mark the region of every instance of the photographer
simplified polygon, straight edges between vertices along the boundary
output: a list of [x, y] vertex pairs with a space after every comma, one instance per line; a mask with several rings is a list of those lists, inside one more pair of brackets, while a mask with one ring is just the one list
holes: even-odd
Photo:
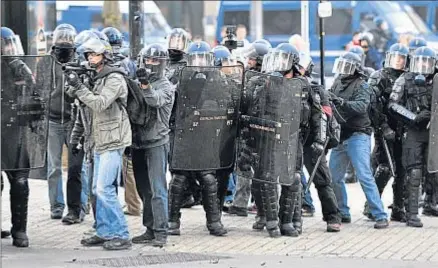
[[142, 94], [147, 105], [148, 115], [147, 122], [143, 125], [132, 124], [133, 136], [132, 159], [134, 174], [138, 193], [143, 202], [143, 225], [147, 228], [145, 233], [132, 239], [132, 243], [145, 244], [150, 244], [154, 246], [164, 246], [167, 242], [168, 216], [168, 197], [166, 175], [168, 153], [169, 151], [169, 122], [174, 100], [174, 88], [165, 76], [165, 70], [168, 59], [168, 51], [159, 44], [151, 44], [139, 53], [140, 65], [145, 65], [137, 70], [137, 76], [141, 86]]
[[120, 70], [109, 65], [112, 60], [111, 48], [107, 42], [96, 39], [91, 39], [83, 45], [84, 56], [88, 59], [91, 68], [95, 68], [97, 73], [93, 80], [93, 89], [89, 88], [81, 82], [77, 72], [68, 72], [67, 81], [70, 87], [68, 94], [77, 98], [91, 110], [91, 135], [94, 140], [94, 159], [93, 192], [96, 196], [96, 235], [82, 240], [81, 244], [85, 246], [102, 246], [110, 251], [131, 248], [127, 223], [117, 196], [115, 182], [120, 180], [122, 165], [122, 156], [126, 147], [131, 145], [132, 134], [128, 115], [125, 107], [127, 102], [128, 90], [126, 82]]

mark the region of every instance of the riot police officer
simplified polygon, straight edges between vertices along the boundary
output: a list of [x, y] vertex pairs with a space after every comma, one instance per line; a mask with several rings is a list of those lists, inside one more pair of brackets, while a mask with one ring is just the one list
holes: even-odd
[[360, 56], [362, 60], [362, 67], [365, 75], [368, 77], [375, 71], [372, 67], [369, 67], [365, 66], [366, 56], [365, 52], [363, 48], [359, 46], [351, 46], [348, 51], [356, 54]]
[[427, 42], [424, 38], [420, 37], [416, 37], [411, 40], [410, 40], [408, 45], [409, 49], [409, 53], [411, 56], [416, 49], [420, 47], [427, 46]]
[[370, 161], [370, 155], [372, 127], [368, 112], [371, 95], [371, 90], [366, 82], [361, 68], [362, 59], [355, 53], [347, 52], [335, 61], [336, 63], [333, 68], [333, 72], [339, 75], [340, 83], [331, 88], [331, 99], [344, 121], [340, 121], [341, 127], [341, 137], [340, 144], [336, 147], [332, 149], [329, 165], [333, 178], [333, 185], [342, 218], [342, 222], [347, 223], [351, 222], [351, 218], [347, 202], [347, 194], [345, 186], [344, 177], [347, 161], [350, 161], [355, 169], [359, 181], [370, 205], [371, 211], [376, 220], [375, 228], [379, 229], [388, 227], [387, 215], [384, 210], [372, 172]]
[[[203, 204], [206, 215], [207, 223], [207, 227], [211, 235], [218, 236], [224, 236], [227, 232], [221, 222], [221, 212], [218, 201], [218, 184], [215, 170], [203, 171], [187, 171], [171, 169], [172, 177], [169, 188], [169, 228], [168, 233], [171, 235], [180, 235], [180, 219], [181, 215], [180, 211], [184, 197], [184, 192], [188, 183], [187, 181], [193, 179], [199, 180], [201, 187]], [[187, 65], [193, 68], [185, 74], [190, 75], [189, 81], [185, 88], [187, 96], [197, 96], [190, 99], [183, 98], [179, 94], [177, 100], [178, 104], [177, 111], [180, 109], [190, 108], [197, 105], [204, 100], [204, 90], [203, 86], [208, 78], [202, 71], [198, 71], [197, 67], [204, 67], [213, 66], [213, 57], [210, 46], [204, 41], [192, 43], [187, 50]], [[175, 146], [174, 139], [170, 141], [173, 147]], [[187, 105], [181, 108], [182, 103]], [[170, 158], [176, 157], [173, 153]], [[172, 153], [176, 149], [173, 148]]]
[[405, 124], [406, 130], [402, 146], [404, 165], [406, 169], [407, 176], [406, 183], [407, 205], [406, 209], [407, 219], [407, 225], [414, 227], [422, 227], [423, 225], [418, 215], [419, 203], [419, 190], [423, 177], [434, 177], [434, 175], [428, 173], [424, 174], [424, 167], [427, 157], [427, 147], [429, 140], [429, 132], [428, 127], [431, 117], [431, 95], [433, 91], [433, 77], [436, 72], [436, 53], [433, 49], [426, 47], [419, 47], [411, 54], [410, 61], [409, 71], [396, 80], [393, 87], [388, 108], [390, 112]]
[[133, 61], [130, 60], [129, 57], [125, 57], [121, 52], [121, 50], [123, 43], [123, 36], [121, 32], [117, 29], [113, 27], [106, 27], [100, 32], [107, 36], [108, 41], [112, 48], [113, 54], [113, 60], [116, 65], [120, 65], [125, 71], [128, 76], [132, 78], [135, 78], [136, 67]]
[[[330, 121], [334, 119], [331, 111], [328, 92], [321, 86], [316, 83], [311, 77], [313, 67], [313, 63], [312, 59], [308, 53], [300, 53], [300, 60], [298, 64], [301, 76], [309, 80], [311, 87], [310, 91], [311, 111], [311, 124], [301, 131], [312, 133], [304, 142], [303, 151], [303, 161], [310, 175], [316, 167], [317, 170], [313, 181], [318, 192], [318, 195], [322, 205], [323, 218], [327, 223], [327, 232], [339, 232], [341, 220], [335, 194], [331, 185], [331, 175], [329, 170], [325, 153], [329, 144], [330, 134], [335, 134], [329, 132], [329, 127]], [[318, 157], [322, 157], [319, 165], [315, 167], [317, 161]], [[325, 147], [323, 151], [318, 150], [321, 144]], [[330, 144], [330, 147], [335, 146]]]
[[383, 69], [374, 72], [369, 79], [368, 83], [373, 91], [374, 96], [371, 105], [371, 119], [373, 124], [375, 143], [372, 159], [375, 160], [374, 176], [380, 196], [392, 176], [395, 171], [395, 176], [393, 186], [393, 206], [391, 216], [391, 220], [396, 221], [405, 221], [405, 217], [403, 197], [403, 192], [405, 173], [402, 161], [402, 146], [403, 128], [399, 122], [392, 117], [386, 109], [394, 82], [406, 71], [409, 50], [406, 46], [396, 43], [387, 50]]
[[[23, 55], [23, 50], [19, 36], [14, 33], [10, 28], [5, 27], [1, 27], [1, 78], [2, 118], [1, 122], [2, 136], [2, 154], [1, 169], [5, 170], [10, 184], [11, 219], [12, 225], [11, 232], [1, 231], [2, 238], [6, 237], [12, 234], [13, 241], [13, 245], [17, 247], [29, 247], [29, 240], [27, 234], [27, 220], [29, 191], [28, 180], [30, 164], [29, 159], [29, 153], [27, 149], [28, 144], [21, 144], [26, 142], [27, 131], [29, 131], [26, 126], [20, 124], [25, 122], [16, 118], [12, 122], [11, 119], [16, 116], [12, 114], [12, 109], [4, 105], [11, 101], [16, 103], [23, 90], [19, 88], [13, 88], [19, 84], [25, 85], [27, 89], [32, 89], [35, 83], [30, 69], [21, 59], [13, 57]], [[17, 143], [21, 143], [20, 149], [17, 151]], [[11, 141], [14, 137], [18, 137], [18, 141]], [[2, 178], [1, 190], [3, 190], [3, 175]]]

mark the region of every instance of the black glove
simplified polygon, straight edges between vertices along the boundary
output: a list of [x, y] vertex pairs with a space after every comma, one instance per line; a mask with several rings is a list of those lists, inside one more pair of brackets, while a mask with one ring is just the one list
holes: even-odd
[[65, 73], [66, 75], [67, 84], [73, 88], [77, 90], [80, 86], [82, 84], [78, 74], [77, 73], [72, 71], [73, 72], [67, 72]]
[[330, 92], [330, 98], [333, 103], [337, 106], [342, 106], [344, 102], [344, 99], [339, 97], [335, 94], [332, 92]]
[[79, 154], [80, 150], [79, 145], [77, 144], [70, 144], [72, 153], [73, 156], [77, 156]]
[[80, 77], [81, 80], [84, 85], [85, 86], [89, 89], [93, 89], [94, 85], [94, 84], [90, 76], [86, 74], [81, 74]]
[[424, 110], [423, 110], [415, 117], [414, 121], [417, 126], [421, 128], [426, 128], [426, 127], [429, 123], [431, 119], [431, 115], [430, 111]]
[[388, 141], [391, 141], [395, 139], [395, 131], [394, 131], [388, 126], [387, 126], [383, 127], [383, 129], [382, 134], [384, 139]]
[[136, 75], [139, 81], [142, 85], [148, 85], [149, 83], [149, 76], [145, 68], [140, 68], [136, 70]]
[[316, 162], [319, 157], [324, 151], [324, 145], [318, 142], [313, 142], [311, 146], [312, 154], [312, 160]]

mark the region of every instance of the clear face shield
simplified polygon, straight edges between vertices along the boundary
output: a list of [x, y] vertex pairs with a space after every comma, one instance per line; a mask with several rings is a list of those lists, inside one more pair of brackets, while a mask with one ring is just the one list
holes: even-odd
[[391, 68], [397, 70], [404, 70], [406, 66], [407, 56], [406, 54], [402, 54], [398, 52], [387, 52], [386, 55], [385, 59], [385, 63], [384, 68]]
[[10, 56], [17, 56], [24, 55], [24, 52], [21, 41], [20, 36], [16, 35], [14, 35], [14, 36], [6, 38], [2, 38], [1, 41], [1, 55]]
[[182, 34], [173, 34], [175, 35], [170, 35], [168, 38], [169, 42], [168, 43], [168, 49], [180, 51], [185, 51], [187, 48], [188, 43], [188, 39]]
[[214, 61], [213, 54], [209, 52], [201, 52], [203, 53], [188, 54], [187, 57], [187, 65], [190, 66], [206, 67], [210, 66], [214, 66]]
[[424, 56], [413, 56], [410, 63], [409, 70], [411, 72], [415, 73], [428, 75], [429, 74], [433, 74], [435, 70], [436, 59], [434, 57]]
[[293, 62], [293, 55], [285, 52], [283, 51], [271, 51], [265, 55], [262, 66], [262, 72], [268, 73], [277, 72], [287, 71], [291, 70]]
[[349, 60], [342, 58], [337, 58], [334, 63], [333, 67], [332, 72], [333, 73], [337, 75], [352, 75], [355, 73], [356, 69], [356, 63], [350, 60]]
[[240, 74], [242, 69], [241, 66], [241, 64], [236, 60], [238, 59], [233, 58], [229, 57], [231, 58], [226, 58], [221, 60], [221, 64], [222, 66], [221, 70], [224, 74], [229, 75]]
[[71, 29], [67, 28], [63, 28], [61, 29], [55, 30], [53, 34], [53, 42], [54, 46], [60, 46], [65, 45], [73, 47], [75, 42], [76, 32]]

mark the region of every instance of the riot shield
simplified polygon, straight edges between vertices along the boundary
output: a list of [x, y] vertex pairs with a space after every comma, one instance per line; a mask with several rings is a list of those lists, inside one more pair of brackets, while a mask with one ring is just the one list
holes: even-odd
[[1, 56], [1, 170], [6, 171], [40, 168], [44, 167], [46, 162], [48, 130], [49, 123], [48, 118], [48, 111], [50, 103], [50, 93], [53, 88], [54, 61], [51, 56]]
[[431, 103], [431, 119], [429, 127], [429, 134], [428, 155], [427, 169], [429, 173], [434, 173], [438, 172], [438, 75], [435, 75], [433, 82], [432, 105]]
[[181, 69], [178, 90], [178, 99], [176, 99], [175, 129], [170, 164], [171, 170], [188, 170], [192, 171], [215, 170], [231, 168], [235, 161], [235, 147], [238, 128], [240, 97], [243, 84], [243, 66], [215, 67], [200, 67], [188, 66]]
[[258, 72], [248, 71], [245, 74], [245, 91], [251, 100], [247, 102], [246, 113], [241, 115], [238, 155], [247, 155], [250, 160], [249, 163], [254, 173], [253, 179], [270, 183], [278, 183], [284, 185], [291, 185], [296, 166], [299, 135], [302, 86], [302, 81], [298, 79], [286, 79], [280, 76], [267, 75]]

